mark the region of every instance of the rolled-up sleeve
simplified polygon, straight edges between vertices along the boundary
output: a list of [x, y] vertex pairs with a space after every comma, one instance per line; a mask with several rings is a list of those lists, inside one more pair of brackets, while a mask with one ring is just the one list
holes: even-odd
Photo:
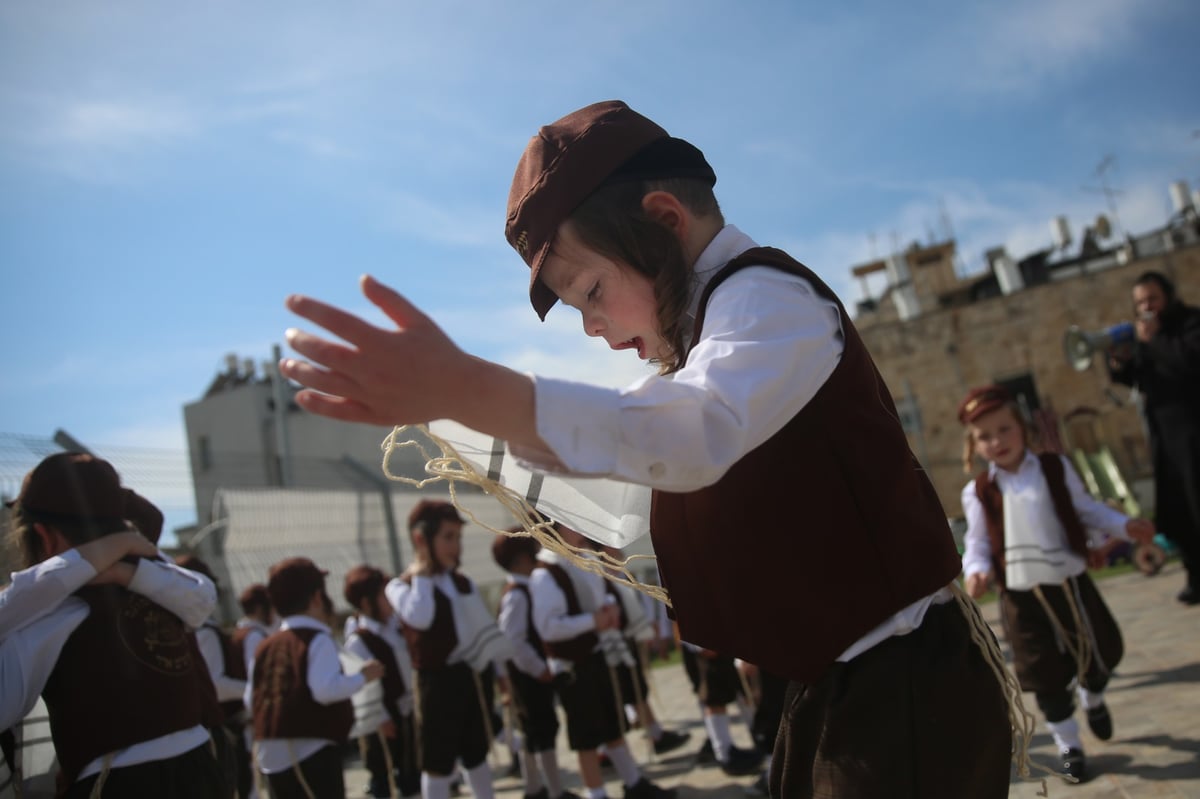
[[138, 563], [134, 576], [129, 585], [129, 590], [142, 595], [175, 614], [190, 627], [199, 628], [212, 614], [216, 604], [216, 589], [212, 582], [205, 576], [170, 563], [157, 560], [141, 559]]
[[967, 524], [967, 528], [964, 538], [964, 553], [962, 559], [964, 577], [969, 577], [974, 574], [990, 572], [992, 568], [992, 559], [991, 544], [987, 532], [985, 516], [982, 505], [977, 497], [974, 480], [963, 488], [960, 499]]

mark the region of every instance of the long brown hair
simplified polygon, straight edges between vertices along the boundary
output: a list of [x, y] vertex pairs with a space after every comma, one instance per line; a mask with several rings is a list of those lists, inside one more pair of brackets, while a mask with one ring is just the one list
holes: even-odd
[[685, 255], [682, 244], [674, 232], [650, 218], [642, 208], [642, 199], [648, 192], [661, 190], [672, 194], [691, 212], [698, 217], [715, 216], [721, 219], [719, 206], [709, 184], [701, 180], [673, 178], [660, 180], [619, 182], [603, 186], [591, 194], [572, 214], [570, 219], [581, 241], [589, 248], [607, 257], [628, 264], [653, 282], [659, 331], [671, 352], [658, 362], [661, 375], [679, 371], [686, 358], [684, 340], [687, 331], [684, 316], [689, 300], [692, 265]]

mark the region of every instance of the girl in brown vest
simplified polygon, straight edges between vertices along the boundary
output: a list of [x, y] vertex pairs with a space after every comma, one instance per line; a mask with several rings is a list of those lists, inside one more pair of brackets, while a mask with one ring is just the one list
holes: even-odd
[[[1036, 456], [1028, 447], [1029, 432], [1014, 398], [1002, 386], [987, 386], [971, 390], [960, 404], [959, 418], [968, 430], [968, 452], [985, 460], [988, 467], [962, 489], [962, 503], [968, 526], [964, 541], [963, 572], [968, 593], [978, 599], [993, 581], [999, 587], [1002, 613], [1014, 655], [1014, 667], [1022, 689], [1034, 693], [1060, 754], [1062, 772], [1078, 779], [1085, 774], [1085, 757], [1074, 713], [1074, 683], [1096, 738], [1108, 741], [1114, 728], [1102, 693], [1124, 650], [1118, 626], [1086, 572], [1090, 544], [1102, 545], [1104, 534], [1148, 543], [1155, 532], [1150, 522], [1131, 518], [1091, 497], [1065, 457], [1051, 453]], [[1090, 542], [1085, 529], [1098, 532]]]
[[[995, 645], [974, 607], [952, 587], [962, 565], [933, 486], [910, 449], [893, 401], [840, 299], [809, 268], [726, 224], [712, 189], [717, 177], [699, 149], [616, 100], [584, 107], [540, 129], [524, 150], [510, 188], [505, 236], [530, 269], [529, 300], [542, 320], [559, 300], [579, 311], [584, 332], [659, 368], [624, 390], [532, 376], [466, 354], [402, 296], [367, 277], [362, 291], [396, 323], [383, 330], [326, 304], [294, 295], [288, 308], [329, 330], [340, 342], [289, 330], [290, 346], [313, 363], [286, 358], [282, 372], [310, 389], [296, 394], [302, 407], [337, 418], [388, 425], [448, 419], [507, 443], [507, 450], [534, 471], [612, 478], [653, 488], [649, 533], [683, 638], [789, 678], [791, 694], [773, 762], [773, 796], [909, 796], [989, 799], [1006, 795], [1013, 736]], [[804, 511], [792, 519], [772, 513], [783, 497]], [[863, 716], [887, 722], [862, 725]]]

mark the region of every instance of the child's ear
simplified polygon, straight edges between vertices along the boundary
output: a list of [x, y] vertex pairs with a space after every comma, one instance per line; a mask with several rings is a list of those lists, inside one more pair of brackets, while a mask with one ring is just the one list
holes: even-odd
[[645, 213], [654, 221], [673, 231], [681, 240], [685, 240], [688, 232], [690, 220], [687, 210], [675, 195], [669, 192], [661, 190], [657, 190], [646, 193], [642, 199], [642, 206]]

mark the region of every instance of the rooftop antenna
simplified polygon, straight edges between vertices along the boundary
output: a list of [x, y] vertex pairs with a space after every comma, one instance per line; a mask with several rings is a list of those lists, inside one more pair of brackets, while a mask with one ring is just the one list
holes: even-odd
[[1105, 196], [1110, 216], [1111, 227], [1124, 239], [1124, 232], [1119, 221], [1115, 197], [1124, 193], [1110, 186], [1107, 177], [1107, 172], [1114, 167], [1116, 160], [1114, 155], [1108, 154], [1098, 164], [1093, 173], [1100, 183], [1099, 187], [1093, 186], [1083, 186], [1083, 190], [1096, 193], [1101, 193]]
[[939, 198], [939, 218], [942, 229], [942, 235], [945, 241], [949, 241], [954, 239], [954, 231], [950, 216], [946, 208], [944, 198]]

